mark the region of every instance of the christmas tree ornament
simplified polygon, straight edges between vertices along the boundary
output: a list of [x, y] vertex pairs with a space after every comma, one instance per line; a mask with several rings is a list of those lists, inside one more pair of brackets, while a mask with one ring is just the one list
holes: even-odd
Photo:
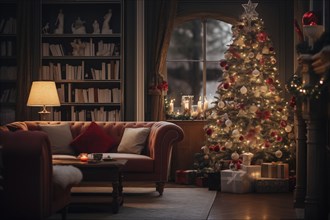
[[240, 135], [239, 131], [236, 129], [232, 131], [232, 136], [235, 137], [239, 137]]
[[[257, 34], [257, 40], [262, 43], [266, 41], [267, 39], [267, 34], [263, 32], [261, 32]], [[269, 49], [267, 48], [268, 49], [268, 53], [269, 53]]]
[[232, 121], [229, 119], [228, 119], [225, 121], [225, 125], [228, 127], [230, 127], [232, 125]]
[[244, 86], [242, 86], [240, 90], [240, 93], [244, 95], [245, 94], [247, 93], [247, 88]]
[[244, 8], [245, 12], [242, 16], [243, 20], [244, 18], [247, 19], [249, 22], [249, 27], [250, 25], [251, 20], [256, 19], [258, 17], [258, 13], [255, 10], [255, 9], [258, 5], [258, 3], [252, 3], [251, 0], [249, 0], [247, 4], [242, 4], [243, 8]]
[[275, 155], [277, 158], [281, 158], [283, 154], [281, 150], [277, 150], [275, 153]]
[[260, 71], [258, 69], [254, 69], [252, 72], [252, 75], [256, 77], [260, 75]]
[[249, 58], [254, 58], [255, 54], [252, 52], [251, 51], [248, 55]]
[[233, 142], [226, 142], [225, 145], [226, 148], [231, 148], [233, 144], [231, 143]]
[[239, 155], [236, 151], [231, 154], [231, 159], [234, 160], [238, 160], [239, 159]]
[[313, 11], [309, 11], [305, 13], [304, 14], [302, 18], [302, 24], [305, 25], [309, 26], [318, 25], [318, 18], [315, 12]]
[[260, 92], [265, 93], [269, 90], [268, 89], [267, 86], [260, 86]]
[[292, 127], [289, 125], [288, 125], [285, 127], [285, 131], [288, 133], [290, 133], [292, 131]]
[[224, 108], [225, 107], [225, 103], [223, 101], [219, 101], [218, 104], [219, 109], [220, 108]]
[[249, 108], [249, 111], [252, 113], [256, 113], [258, 109], [259, 108], [255, 105], [251, 105]]
[[264, 46], [262, 50], [262, 54], [269, 54], [269, 52], [270, 52], [268, 47], [266, 46]]

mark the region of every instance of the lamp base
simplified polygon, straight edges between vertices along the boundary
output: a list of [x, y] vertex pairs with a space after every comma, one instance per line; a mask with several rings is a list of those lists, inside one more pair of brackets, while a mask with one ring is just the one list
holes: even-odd
[[40, 120], [45, 121], [47, 121], [50, 114], [51, 113], [47, 110], [45, 105], [44, 105], [42, 110], [38, 112], [40, 115]]

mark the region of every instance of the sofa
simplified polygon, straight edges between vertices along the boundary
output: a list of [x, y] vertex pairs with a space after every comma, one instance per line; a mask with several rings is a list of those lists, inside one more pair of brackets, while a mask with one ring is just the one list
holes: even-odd
[[[127, 163], [122, 170], [124, 185], [126, 181], [150, 181], [155, 182], [157, 190], [161, 196], [163, 193], [165, 184], [168, 180], [170, 168], [172, 146], [183, 139], [184, 133], [182, 129], [173, 123], [164, 121], [154, 122], [93, 122], [71, 121], [23, 121], [8, 124], [2, 127], [2, 131], [7, 129], [12, 132], [17, 130], [40, 131], [45, 131], [45, 126], [49, 129], [58, 126], [65, 126], [56, 132], [63, 134], [58, 137], [53, 137], [55, 142], [59, 140], [66, 139], [66, 134], [71, 132], [72, 138], [69, 145], [63, 148], [70, 148], [71, 154], [66, 152], [58, 154], [54, 153], [52, 158], [65, 155], [65, 154], [76, 157], [82, 152], [93, 153], [101, 153], [114, 159], [127, 159]], [[131, 137], [135, 130], [144, 132], [145, 140], [140, 137]], [[128, 145], [134, 145], [133, 151], [131, 152]], [[97, 132], [91, 131], [91, 127], [96, 128]], [[64, 129], [69, 129], [69, 132], [63, 133]], [[90, 143], [94, 139], [98, 144]], [[52, 138], [48, 132], [48, 135], [52, 143]], [[108, 148], [100, 147], [105, 144]], [[74, 142], [78, 146], [71, 146]], [[107, 141], [100, 142], [103, 138]], [[88, 145], [80, 149], [82, 145]], [[94, 144], [94, 147], [90, 148]]]
[[3, 191], [0, 198], [1, 202], [0, 212], [1, 219], [5, 220], [14, 219], [31, 219], [35, 220], [44, 219], [57, 212], [62, 212], [62, 220], [66, 219], [66, 210], [71, 201], [71, 188], [79, 184], [82, 179], [82, 172], [75, 167], [69, 165], [65, 166], [53, 166], [51, 152], [50, 143], [48, 137], [44, 132], [38, 131], [18, 131], [16, 132], [0, 132], [0, 144], [2, 148]]

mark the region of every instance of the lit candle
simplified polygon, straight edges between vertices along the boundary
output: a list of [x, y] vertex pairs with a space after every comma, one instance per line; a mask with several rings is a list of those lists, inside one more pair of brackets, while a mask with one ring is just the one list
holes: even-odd
[[174, 111], [174, 107], [173, 98], [170, 102], [170, 104], [169, 111], [171, 115]]
[[186, 100], [184, 102], [184, 109], [187, 110], [189, 109], [189, 102], [190, 101]]
[[205, 112], [208, 108], [208, 102], [205, 96], [204, 99], [204, 110]]
[[81, 162], [87, 162], [88, 160], [88, 155], [86, 154], [81, 154], [80, 159]]
[[199, 100], [197, 104], [197, 112], [199, 113], [203, 111], [202, 106], [202, 102], [201, 97], [200, 95]]

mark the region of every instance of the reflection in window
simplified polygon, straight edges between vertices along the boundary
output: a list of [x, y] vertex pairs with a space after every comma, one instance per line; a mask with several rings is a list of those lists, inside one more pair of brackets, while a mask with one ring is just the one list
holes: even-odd
[[[167, 67], [169, 88], [167, 98], [169, 106], [168, 113], [172, 113], [173, 118], [183, 119], [188, 118], [198, 118], [203, 115], [203, 110], [212, 103], [220, 77], [223, 75], [219, 67], [219, 60], [224, 59], [224, 53], [228, 48], [228, 46], [231, 42], [232, 33], [230, 24], [217, 20], [201, 20], [197, 19], [185, 23], [175, 28], [172, 35], [167, 57]], [[178, 115], [183, 117], [174, 117]]]

